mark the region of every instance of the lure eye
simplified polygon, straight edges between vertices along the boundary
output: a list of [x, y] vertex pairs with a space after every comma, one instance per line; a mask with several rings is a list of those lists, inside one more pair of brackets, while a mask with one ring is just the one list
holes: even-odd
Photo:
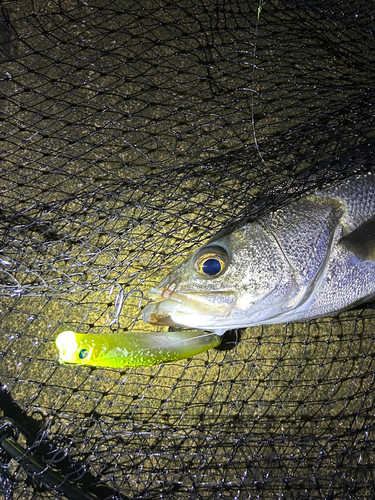
[[196, 258], [195, 263], [195, 267], [198, 272], [203, 275], [209, 277], [214, 277], [219, 275], [226, 269], [228, 261], [228, 256], [224, 249], [220, 247], [214, 247], [210, 248], [204, 248], [204, 252]]
[[78, 355], [80, 359], [87, 359], [89, 356], [90, 352], [89, 350], [84, 348], [85, 349], [81, 349]]

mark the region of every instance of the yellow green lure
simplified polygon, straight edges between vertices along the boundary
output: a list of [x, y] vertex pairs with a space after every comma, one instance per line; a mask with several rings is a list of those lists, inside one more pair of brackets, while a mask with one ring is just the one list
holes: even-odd
[[55, 342], [60, 354], [61, 362], [102, 367], [118, 368], [136, 366], [147, 366], [187, 358], [219, 345], [223, 338], [213, 333], [197, 330], [186, 330], [184, 331], [147, 333], [143, 332], [134, 332], [127, 334], [114, 333], [102, 334], [83, 334], [70, 331], [64, 331], [58, 335]]

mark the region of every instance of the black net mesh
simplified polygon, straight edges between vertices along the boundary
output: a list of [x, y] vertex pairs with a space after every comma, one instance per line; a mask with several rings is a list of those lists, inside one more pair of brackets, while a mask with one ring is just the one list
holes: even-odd
[[0, 355], [1, 409], [0, 456], [0, 493], [7, 499], [104, 498], [237, 498], [372, 498], [374, 494], [374, 337], [375, 315], [371, 305], [329, 318], [304, 323], [250, 328], [234, 334], [239, 342], [227, 342], [227, 350], [212, 350], [187, 360], [161, 365], [118, 370], [60, 365], [54, 340], [65, 325], [81, 332], [99, 332], [117, 317], [116, 297], [121, 290], [126, 298], [118, 327], [122, 332], [154, 330], [139, 319], [149, 289], [193, 249], [225, 226], [276, 208], [303, 194], [358, 171], [373, 169], [375, 130], [375, 5], [371, 0], [209, 1], [2, 0], [0, 11]]

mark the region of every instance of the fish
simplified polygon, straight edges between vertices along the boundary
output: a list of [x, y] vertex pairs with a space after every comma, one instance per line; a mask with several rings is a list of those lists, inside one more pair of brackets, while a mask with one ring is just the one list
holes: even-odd
[[107, 332], [98, 334], [80, 333], [70, 330], [62, 330], [55, 339], [55, 344], [59, 352], [59, 362], [64, 363], [69, 363], [99, 367], [118, 368], [144, 366], [149, 366], [190, 357], [220, 345], [223, 339], [214, 333], [197, 330], [187, 330], [163, 332], [143, 332], [117, 333]]
[[143, 320], [149, 324], [194, 328], [212, 332], [220, 336], [227, 330], [262, 325], [306, 321], [325, 316], [332, 316], [355, 305], [371, 300], [375, 297], [375, 174], [367, 171], [339, 181], [324, 189], [306, 195], [277, 210], [264, 214], [255, 220], [220, 232], [206, 243], [197, 249], [150, 291], [149, 298], [153, 300], [142, 311]]

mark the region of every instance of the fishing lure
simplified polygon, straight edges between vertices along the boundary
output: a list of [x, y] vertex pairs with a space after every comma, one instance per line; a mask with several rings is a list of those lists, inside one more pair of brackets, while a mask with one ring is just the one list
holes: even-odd
[[191, 330], [168, 332], [134, 332], [127, 334], [114, 333], [100, 334], [83, 334], [67, 330], [58, 335], [55, 342], [60, 354], [59, 359], [63, 362], [102, 367], [118, 368], [136, 366], [148, 366], [169, 361], [173, 361], [190, 357], [219, 345], [223, 338], [211, 332], [205, 332], [201, 330]]

